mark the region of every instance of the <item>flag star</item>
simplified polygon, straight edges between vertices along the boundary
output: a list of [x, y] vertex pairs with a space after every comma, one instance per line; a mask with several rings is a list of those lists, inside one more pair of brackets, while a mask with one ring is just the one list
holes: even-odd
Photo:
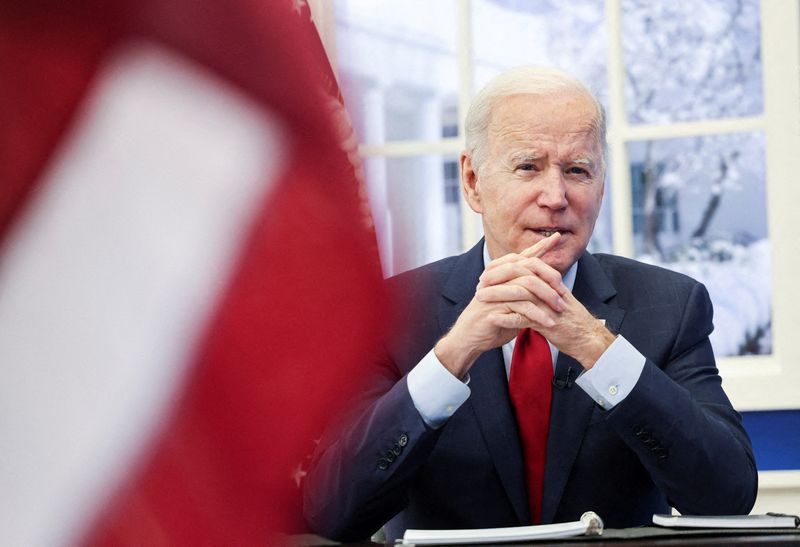
[[292, 9], [297, 12], [298, 16], [302, 13], [302, 9], [307, 6], [306, 5], [306, 0], [292, 0]]
[[294, 469], [291, 474], [291, 478], [295, 481], [297, 487], [299, 488], [301, 483], [303, 479], [307, 474], [307, 473], [303, 468], [301, 463], [298, 463]]

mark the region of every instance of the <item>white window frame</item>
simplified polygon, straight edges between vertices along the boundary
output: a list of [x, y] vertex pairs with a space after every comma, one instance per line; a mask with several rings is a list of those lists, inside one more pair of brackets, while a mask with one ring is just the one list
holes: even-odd
[[[611, 160], [609, 175], [614, 184], [611, 196], [614, 253], [629, 257], [634, 255], [632, 220], [631, 184], [626, 145], [633, 141], [682, 137], [722, 133], [763, 131], [766, 137], [765, 154], [769, 236], [772, 248], [773, 350], [772, 355], [719, 358], [718, 363], [726, 391], [737, 409], [743, 411], [800, 408], [800, 333], [794, 333], [800, 326], [800, 229], [800, 213], [795, 210], [800, 201], [800, 154], [800, 8], [798, 0], [761, 0], [763, 90], [765, 107], [763, 116], [663, 125], [629, 125], [626, 119], [622, 38], [622, 0], [606, 0], [605, 11], [609, 43], [607, 59], [609, 90], [608, 142]], [[470, 0], [456, 0], [457, 44], [459, 71], [459, 115], [462, 121], [471, 100], [473, 78]], [[362, 157], [400, 157], [430, 154], [459, 155], [464, 146], [463, 135], [432, 141], [397, 141], [358, 147]], [[334, 1], [308, 0], [332, 65], [336, 71], [336, 47]], [[462, 200], [463, 248], [470, 248], [481, 235], [480, 218]]]

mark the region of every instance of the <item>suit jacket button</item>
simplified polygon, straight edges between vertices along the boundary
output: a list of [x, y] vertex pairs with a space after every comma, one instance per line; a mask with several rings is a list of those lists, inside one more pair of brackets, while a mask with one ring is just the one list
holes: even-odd
[[384, 470], [388, 469], [388, 467], [389, 463], [384, 459], [380, 459], [378, 462], [378, 467], [380, 470]]
[[399, 456], [401, 454], [402, 450], [402, 448], [397, 444], [395, 444], [391, 451], [395, 456]]
[[633, 432], [637, 437], [642, 435], [644, 433], [644, 429], [641, 425], [637, 424], [635, 424], [632, 428]]
[[401, 434], [398, 440], [398, 444], [402, 447], [406, 446], [408, 442], [408, 438], [406, 434]]
[[392, 451], [388, 451], [384, 458], [387, 461], [390, 463], [394, 462], [396, 458]]

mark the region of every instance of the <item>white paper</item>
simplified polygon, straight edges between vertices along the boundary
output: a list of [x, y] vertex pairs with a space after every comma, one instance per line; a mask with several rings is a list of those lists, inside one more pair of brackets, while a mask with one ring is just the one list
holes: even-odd
[[399, 543], [405, 545], [434, 545], [468, 543], [493, 543], [562, 538], [584, 535], [602, 535], [602, 521], [599, 516], [592, 512], [586, 512], [582, 516], [580, 521], [542, 525], [495, 528], [471, 529], [427, 530], [408, 529]]
[[654, 514], [653, 523], [660, 526], [669, 527], [715, 528], [797, 528], [798, 517], [793, 515], [765, 514], [747, 515], [701, 516]]

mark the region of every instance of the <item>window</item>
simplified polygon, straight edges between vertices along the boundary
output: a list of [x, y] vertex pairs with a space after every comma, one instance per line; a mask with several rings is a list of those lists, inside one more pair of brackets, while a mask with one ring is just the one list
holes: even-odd
[[763, 132], [734, 133], [720, 132], [708, 125], [710, 135], [671, 137], [671, 125], [677, 122], [696, 121], [700, 131], [709, 120], [726, 119], [734, 122], [763, 114], [760, 10], [758, 0], [705, 0], [692, 3], [667, 3], [638, 0], [622, 0], [621, 9], [626, 122], [631, 126], [653, 124], [660, 138], [630, 139], [626, 146], [632, 190], [634, 257], [685, 273], [705, 283], [715, 305], [715, 330], [711, 338], [717, 357], [771, 353], [772, 316], [770, 244], [768, 234]]
[[473, 92], [501, 70], [521, 64], [541, 64], [565, 68], [587, 81], [607, 108], [609, 126], [609, 165], [605, 200], [590, 249], [634, 257], [687, 273], [706, 283], [715, 306], [715, 332], [712, 339], [727, 391], [739, 409], [800, 408], [800, 352], [792, 342], [795, 326], [800, 324], [800, 289], [794, 279], [800, 266], [795, 250], [800, 232], [794, 209], [800, 201], [800, 186], [794, 180], [800, 169], [800, 56], [798, 3], [751, 0], [705, 0], [688, 3], [641, 0], [578, 0], [568, 3], [551, 0], [446, 0], [442, 2], [338, 0], [313, 6], [327, 24], [326, 46], [333, 55], [345, 96], [361, 141], [373, 205], [381, 218], [375, 219], [387, 275], [464, 250], [480, 238], [479, 220], [460, 199], [457, 165], [464, 138], [460, 126]]

